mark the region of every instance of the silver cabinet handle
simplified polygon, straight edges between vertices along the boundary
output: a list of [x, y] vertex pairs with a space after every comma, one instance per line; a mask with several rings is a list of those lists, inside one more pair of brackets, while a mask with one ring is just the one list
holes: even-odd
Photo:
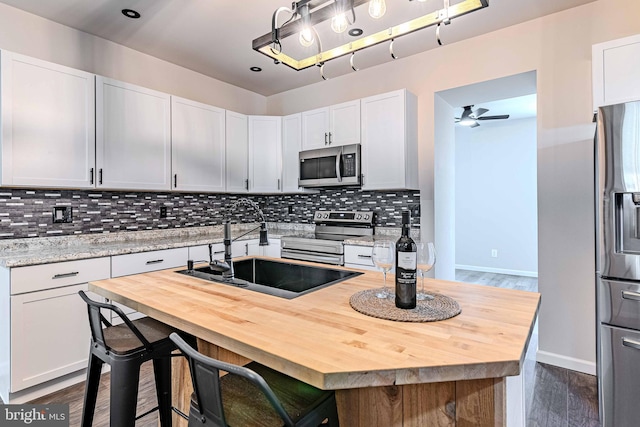
[[622, 298], [625, 299], [629, 300], [640, 301], [640, 293], [635, 292], [631, 291], [622, 291]]
[[77, 276], [80, 273], [78, 272], [68, 272], [70, 273], [57, 274], [52, 277], [52, 279], [59, 279]]
[[325, 132], [324, 137], [325, 137], [324, 140], [325, 145], [329, 144], [328, 143], [328, 133]]
[[245, 186], [246, 190], [249, 190], [249, 179], [245, 179]]
[[163, 262], [165, 260], [161, 259], [156, 259], [158, 260], [152, 260], [146, 261], [146, 265], [158, 264]]
[[281, 188], [280, 189], [281, 185], [281, 181], [279, 178], [277, 181], [277, 189], [280, 190]]
[[372, 255], [366, 255], [358, 254], [358, 258], [364, 258], [371, 259], [372, 257]]
[[177, 174], [174, 174], [174, 188], [177, 188]]
[[221, 254], [225, 252], [226, 251], [223, 250], [219, 251], [214, 251], [213, 254]]
[[328, 133], [329, 137], [329, 146], [332, 142], [332, 133], [330, 132]]
[[102, 185], [103, 183], [103, 170], [101, 167], [99, 170], [99, 185]]
[[638, 341], [626, 338], [623, 337], [622, 341], [622, 345], [628, 347], [640, 350], [640, 342]]
[[90, 185], [93, 185], [94, 183], [94, 168], [91, 168], [90, 171]]

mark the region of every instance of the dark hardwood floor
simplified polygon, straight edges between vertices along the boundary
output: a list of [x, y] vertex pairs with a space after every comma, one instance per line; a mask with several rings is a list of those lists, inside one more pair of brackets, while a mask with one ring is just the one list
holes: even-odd
[[[526, 423], [526, 427], [599, 427], [598, 411], [597, 378], [594, 376], [554, 366], [535, 362], [538, 341], [537, 322], [524, 361], [524, 367]], [[464, 282], [484, 285], [537, 292], [537, 278], [470, 271], [464, 270], [456, 270], [456, 280]]]
[[[525, 402], [527, 418], [527, 427], [600, 427], [598, 417], [597, 382], [594, 376], [536, 362], [535, 357], [538, 341], [537, 324], [526, 356], [524, 367], [525, 381]], [[537, 279], [534, 278], [456, 270], [456, 280], [472, 283], [531, 291], [537, 291]], [[83, 382], [31, 402], [36, 404], [57, 403], [70, 403], [70, 427], [80, 426], [84, 388]], [[156, 406], [155, 389], [152, 366], [149, 362], [143, 365], [140, 384], [138, 413], [140, 414]], [[108, 427], [109, 413], [109, 373], [102, 377], [93, 427]], [[157, 426], [157, 411], [137, 420], [136, 426]]]

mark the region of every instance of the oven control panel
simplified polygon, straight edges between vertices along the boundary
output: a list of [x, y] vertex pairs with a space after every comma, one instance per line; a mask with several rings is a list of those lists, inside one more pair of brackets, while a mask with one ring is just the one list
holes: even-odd
[[373, 224], [373, 212], [361, 211], [317, 211], [314, 216], [314, 222], [319, 223], [342, 223], [365, 224]]

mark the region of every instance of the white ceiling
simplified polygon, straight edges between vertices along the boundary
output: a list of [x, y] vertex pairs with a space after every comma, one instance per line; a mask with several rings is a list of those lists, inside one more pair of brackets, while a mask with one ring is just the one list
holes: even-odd
[[[267, 96], [320, 81], [319, 71], [316, 66], [299, 72], [282, 65], [276, 65], [267, 57], [251, 49], [252, 40], [271, 31], [271, 16], [276, 8], [291, 5], [290, 0], [256, 0], [250, 1], [228, 0], [0, 0], [1, 2], [57, 22], [112, 41], [229, 83]], [[489, 0], [489, 7], [459, 18], [441, 29], [442, 42], [448, 44], [556, 12], [588, 3], [595, 0]], [[418, 17], [442, 7], [442, 0], [427, 0], [423, 2], [400, 0], [387, 0], [387, 16], [373, 24], [365, 11], [356, 10], [357, 18], [355, 26], [365, 29], [365, 34], [370, 33], [377, 26], [383, 28], [401, 23], [394, 15], [406, 14], [409, 8], [419, 9]], [[394, 44], [395, 52], [401, 58], [438, 47], [433, 28], [422, 30], [399, 39]], [[355, 58], [357, 67], [364, 68], [392, 60], [388, 52], [388, 44], [382, 44], [358, 53]], [[347, 57], [328, 62], [324, 71], [329, 78], [352, 72]], [[126, 8], [134, 9], [143, 15], [139, 20], [127, 19], [120, 11]], [[262, 67], [263, 71], [257, 74], [248, 69], [252, 66]], [[322, 38], [325, 50], [328, 45], [329, 36]], [[349, 39], [346, 33], [333, 38]], [[451, 0], [453, 5], [461, 0]]]

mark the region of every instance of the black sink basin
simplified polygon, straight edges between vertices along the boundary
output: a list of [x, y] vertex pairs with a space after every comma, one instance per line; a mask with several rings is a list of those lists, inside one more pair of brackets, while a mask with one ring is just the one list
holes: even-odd
[[239, 261], [234, 261], [233, 265], [235, 274], [235, 279], [225, 279], [219, 273], [215, 273], [207, 266], [197, 268], [193, 270], [179, 270], [178, 273], [216, 282], [245, 288], [251, 290], [289, 299], [314, 291], [362, 274], [358, 272], [349, 271], [256, 258], [252, 258]]

